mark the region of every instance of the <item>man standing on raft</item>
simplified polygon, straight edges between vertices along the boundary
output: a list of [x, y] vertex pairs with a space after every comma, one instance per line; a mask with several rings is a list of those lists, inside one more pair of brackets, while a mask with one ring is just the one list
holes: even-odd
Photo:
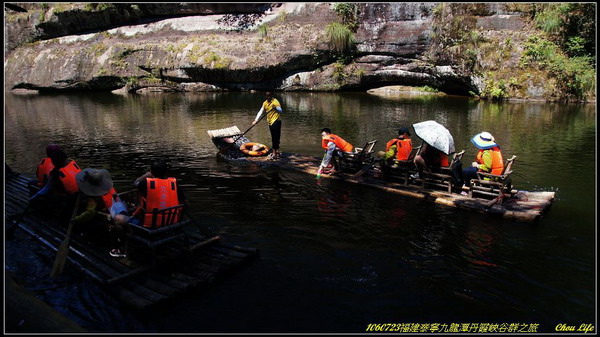
[[263, 103], [255, 119], [252, 123], [253, 126], [260, 120], [263, 113], [267, 113], [267, 120], [272, 139], [272, 148], [273, 152], [269, 155], [269, 159], [275, 160], [280, 159], [280, 154], [279, 149], [281, 134], [281, 124], [280, 113], [282, 113], [282, 109], [280, 104], [278, 100], [272, 97], [272, 92], [267, 90], [266, 95], [266, 99]]

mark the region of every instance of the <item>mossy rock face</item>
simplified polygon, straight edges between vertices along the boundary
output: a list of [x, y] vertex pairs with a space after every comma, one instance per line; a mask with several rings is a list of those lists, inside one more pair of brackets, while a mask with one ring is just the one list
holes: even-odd
[[[510, 6], [501, 4], [370, 3], [358, 4], [358, 25], [352, 31], [354, 42], [351, 50], [335, 51], [325, 32], [325, 26], [343, 21], [330, 3], [238, 4], [81, 4], [29, 4], [26, 13], [7, 13], [7, 50], [5, 66], [5, 90], [24, 88], [47, 91], [132, 89], [162, 85], [169, 90], [197, 91], [265, 89], [321, 91], [362, 90], [393, 85], [425, 87], [442, 92], [461, 95], [482, 95], [488, 92], [508, 98], [558, 97], [547, 71], [534, 70], [541, 81], [533, 81], [527, 74], [535, 72], [519, 65], [526, 39], [531, 34], [524, 15], [510, 11]], [[139, 25], [139, 19], [156, 18]], [[134, 77], [140, 83], [130, 83]]]

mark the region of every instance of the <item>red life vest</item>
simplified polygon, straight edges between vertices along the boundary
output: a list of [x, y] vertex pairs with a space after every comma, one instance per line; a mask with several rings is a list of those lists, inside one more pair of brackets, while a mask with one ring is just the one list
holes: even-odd
[[325, 150], [326, 149], [329, 142], [333, 142], [336, 146], [339, 149], [344, 152], [351, 152], [353, 149], [353, 145], [346, 141], [342, 138], [334, 134], [330, 134], [323, 138], [322, 139], [322, 146]]
[[389, 141], [386, 145], [386, 153], [392, 147], [390, 146], [396, 145], [396, 159], [399, 160], [407, 160], [409, 157], [412, 150], [412, 143], [411, 139], [400, 139], [396, 138], [398, 139], [393, 139]]
[[113, 196], [117, 194], [116, 190], [113, 188], [111, 188], [107, 193], [101, 196], [107, 209], [111, 210], [110, 209], [114, 201]]
[[43, 187], [47, 183], [49, 176], [49, 175], [53, 168], [54, 170], [54, 166], [50, 158], [43, 158], [37, 168], [36, 173], [37, 178], [38, 182], [38, 186]]
[[448, 160], [448, 156], [445, 153], [441, 152], [440, 153], [440, 167], [446, 167], [450, 166], [450, 164]]
[[[148, 227], [152, 227], [153, 210], [155, 209], [159, 210], [178, 205], [179, 203], [177, 191], [177, 183], [175, 178], [170, 177], [165, 179], [153, 178], [147, 178], [147, 194], [146, 199], [142, 198], [142, 204], [145, 211], [143, 226]], [[156, 224], [157, 227], [161, 226], [162, 222], [162, 214], [157, 215]], [[180, 213], [176, 217], [175, 222], [179, 221]]]
[[82, 171], [81, 170], [74, 160], [68, 164], [64, 167], [59, 169], [59, 178], [65, 190], [68, 194], [72, 194], [78, 192], [79, 188], [76, 179], [76, 174]]
[[[488, 150], [492, 152], [491, 153], [492, 161], [491, 174], [497, 175], [501, 175], [504, 168], [504, 165], [502, 156], [501, 151], [499, 147], [494, 147]], [[476, 159], [477, 163], [483, 164], [483, 154], [485, 150], [479, 150], [477, 154]]]

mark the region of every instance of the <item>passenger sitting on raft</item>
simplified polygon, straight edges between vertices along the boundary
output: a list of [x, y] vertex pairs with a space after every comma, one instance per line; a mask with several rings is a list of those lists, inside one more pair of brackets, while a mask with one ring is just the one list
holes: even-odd
[[[353, 145], [346, 141], [342, 138], [332, 133], [329, 128], [324, 128], [321, 130], [322, 142], [322, 146], [325, 150], [325, 154], [321, 164], [320, 165], [318, 170], [318, 174], [324, 173], [335, 174], [336, 172], [336, 164], [334, 156], [342, 157], [344, 152], [353, 152]], [[333, 165], [329, 165], [332, 160], [333, 158]]]
[[426, 170], [431, 173], [441, 173], [441, 167], [448, 167], [449, 163], [447, 155], [442, 151], [439, 150], [425, 142], [423, 142], [420, 153], [415, 157], [414, 162], [418, 170], [418, 174], [411, 175], [411, 178], [415, 179], [418, 177], [423, 180], [423, 171]]
[[488, 132], [481, 132], [473, 137], [471, 141], [479, 150], [476, 156], [476, 161], [474, 161], [470, 167], [463, 169], [463, 178], [466, 186], [470, 186], [471, 179], [477, 178], [477, 172], [484, 172], [498, 175], [502, 174], [504, 167], [503, 157], [500, 149], [493, 136]]
[[[133, 183], [137, 188], [140, 194], [140, 206], [136, 212], [136, 218], [141, 210], [151, 210], [155, 208], [162, 209], [178, 205], [182, 203], [187, 204], [188, 202], [180, 186], [178, 186], [176, 178], [171, 177], [167, 177], [168, 165], [164, 160], [160, 159], [153, 162], [151, 165], [150, 171], [139, 177]], [[143, 219], [142, 224], [146, 227], [152, 226], [152, 214], [148, 212], [140, 215]]]
[[413, 148], [411, 139], [409, 129], [403, 127], [398, 130], [398, 137], [391, 140], [386, 144], [386, 152], [380, 151], [377, 155], [382, 158], [382, 164], [387, 165], [393, 166], [397, 161], [404, 161], [408, 159]]
[[81, 171], [75, 160], [69, 160], [67, 155], [58, 144], [49, 144], [46, 149], [47, 157], [42, 159], [36, 171], [37, 180], [30, 181], [30, 191], [35, 194], [29, 198], [29, 202], [33, 205], [43, 205], [45, 210], [54, 211], [61, 211], [58, 215], [61, 219], [68, 219], [70, 216], [68, 210], [72, 210], [75, 202], [75, 196], [79, 189], [75, 176]]
[[42, 159], [36, 171], [37, 181], [33, 181], [42, 189], [31, 198], [34, 199], [40, 196], [45, 195], [50, 193], [64, 196], [75, 194], [78, 190], [78, 186], [75, 180], [75, 175], [81, 171], [76, 162], [67, 158], [67, 154], [61, 149], [59, 145], [53, 144], [49, 144], [46, 149], [47, 157]]
[[[81, 192], [80, 199], [80, 214], [72, 220], [75, 224], [95, 224], [94, 220], [99, 212], [106, 213], [110, 212], [112, 220], [108, 225], [107, 229], [109, 233], [111, 247], [109, 254], [113, 257], [126, 257], [127, 243], [125, 233], [128, 229], [129, 215], [125, 206], [118, 198], [117, 192], [114, 188], [110, 173], [104, 169], [99, 169], [87, 168], [76, 175], [76, 180]], [[90, 232], [90, 227], [85, 229]]]

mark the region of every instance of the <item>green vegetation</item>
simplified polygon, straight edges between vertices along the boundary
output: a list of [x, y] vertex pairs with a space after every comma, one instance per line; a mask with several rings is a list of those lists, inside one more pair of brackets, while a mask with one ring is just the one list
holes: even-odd
[[333, 22], [325, 27], [326, 36], [333, 51], [337, 56], [337, 60], [347, 65], [351, 60], [355, 42], [354, 31], [355, 33], [358, 27], [358, 8], [357, 4], [351, 3], [334, 3], [331, 8], [335, 11], [340, 18], [342, 22]]
[[347, 76], [344, 71], [345, 65], [339, 61], [333, 64], [333, 70], [332, 77], [337, 83], [342, 84], [346, 78]]
[[534, 35], [530, 37], [525, 45], [525, 49], [520, 61], [522, 67], [530, 67], [535, 66], [548, 71], [550, 76], [554, 77], [561, 93], [563, 93], [561, 99], [584, 99], [595, 90], [595, 84], [596, 76], [592, 58], [588, 56], [583, 56], [569, 57], [554, 43], [539, 36]]
[[87, 48], [88, 53], [97, 57], [101, 56], [108, 48], [104, 43], [100, 42], [93, 44]]
[[199, 59], [206, 54], [206, 50], [202, 51], [200, 49], [200, 45], [195, 43], [192, 48], [188, 54], [188, 57], [192, 63], [197, 64]]
[[530, 18], [534, 31], [515, 31], [493, 32], [481, 30], [477, 27], [477, 16], [486, 15], [488, 4], [443, 3], [436, 6], [433, 11], [431, 46], [426, 55], [434, 65], [451, 65], [467, 76], [477, 76], [483, 80], [482, 93], [472, 93], [486, 99], [499, 100], [514, 97], [527, 98], [532, 87], [539, 89], [548, 100], [584, 100], [594, 97], [595, 85], [595, 4], [569, 3], [504, 4], [508, 11], [525, 13], [525, 19]]
[[286, 11], [282, 11], [278, 16], [279, 17], [277, 19], [279, 23], [283, 23], [287, 18], [287, 13]]
[[139, 80], [138, 78], [134, 76], [129, 76], [131, 77], [127, 77], [126, 82], [127, 85], [131, 87], [137, 87], [139, 84]]
[[217, 69], [221, 69], [228, 68], [232, 61], [226, 57], [222, 57], [212, 51], [208, 52], [204, 59], [204, 63], [213, 68]]
[[260, 24], [262, 25], [258, 26], [258, 32], [262, 39], [266, 39], [268, 34], [268, 26], [265, 24]]
[[106, 69], [103, 67], [101, 67], [96, 74], [96, 77], [104, 76], [108, 73], [107, 69]]
[[350, 29], [346, 25], [334, 22], [326, 26], [326, 34], [333, 49], [338, 53], [342, 54], [347, 53], [353, 48], [355, 41], [354, 35]]
[[116, 8], [114, 4], [110, 3], [87, 3], [84, 7], [85, 10], [90, 11], [102, 11]]
[[482, 93], [481, 92], [481, 97], [488, 98], [494, 100], [501, 100], [507, 97], [507, 89], [506, 85], [502, 79], [496, 80], [493, 76], [493, 74], [489, 74], [485, 82], [485, 87]]
[[139, 51], [139, 49], [132, 48], [130, 47], [126, 47], [125, 49], [118, 53], [120, 54], [117, 55], [117, 59], [121, 60], [124, 59], [131, 54], [135, 52]]
[[433, 8], [432, 39], [432, 47], [427, 56], [433, 63], [441, 65], [459, 65], [464, 72], [473, 74], [472, 73], [476, 72], [478, 53], [481, 44], [487, 42], [483, 34], [477, 30], [476, 24], [477, 20], [474, 15], [485, 12], [481, 5], [486, 4], [472, 4], [442, 3]]
[[571, 57], [586, 56], [595, 56], [595, 21], [596, 3], [545, 3], [543, 4], [535, 4], [533, 18], [538, 28], [539, 28], [548, 34], [549, 40], [555, 43]]
[[362, 79], [362, 78], [366, 72], [364, 68], [358, 67], [360, 68], [355, 69], [355, 72], [354, 70], [353, 75], [359, 79], [359, 80]]
[[426, 85], [421, 87], [416, 87], [417, 90], [425, 92], [435, 93], [439, 93], [440, 91], [437, 89]]
[[348, 27], [352, 32], [356, 32], [358, 25], [358, 8], [357, 4], [353, 3], [334, 3], [332, 7], [333, 9], [342, 20], [342, 24]]

